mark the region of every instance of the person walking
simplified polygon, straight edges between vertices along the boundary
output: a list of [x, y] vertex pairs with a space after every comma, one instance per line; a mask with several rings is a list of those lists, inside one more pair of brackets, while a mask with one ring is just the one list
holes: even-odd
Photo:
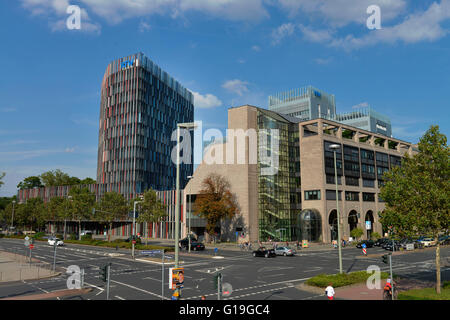
[[332, 288], [332, 283], [329, 283], [328, 287], [325, 289], [325, 293], [327, 296], [329, 300], [333, 300], [334, 298], [335, 292], [333, 286]]

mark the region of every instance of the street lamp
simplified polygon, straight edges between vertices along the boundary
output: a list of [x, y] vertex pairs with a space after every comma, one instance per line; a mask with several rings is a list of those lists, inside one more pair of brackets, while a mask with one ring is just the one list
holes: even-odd
[[[191, 186], [190, 184], [189, 193], [189, 213], [188, 211], [189, 219], [189, 223], [188, 227], [189, 231], [188, 236], [188, 249], [190, 254], [191, 252], [191, 205], [192, 207], [191, 198]], [[192, 176], [189, 176], [186, 178], [190, 180], [194, 177]]]
[[[132, 226], [133, 230], [132, 235], [132, 257], [134, 260], [135, 256], [135, 243], [136, 227], [135, 222], [136, 208], [136, 204], [139, 203], [144, 202], [142, 201], [135, 201], [134, 203], [133, 218], [133, 222]], [[140, 195], [141, 200], [143, 199], [142, 195], [141, 197]]]
[[337, 150], [339, 150], [341, 146], [337, 144], [333, 144], [328, 147], [334, 152], [334, 164], [335, 174], [336, 194], [336, 202], [337, 218], [338, 240], [339, 260], [339, 269], [341, 274], [343, 273], [342, 264], [341, 239], [340, 217], [339, 207], [338, 196], [338, 184], [337, 171], [336, 158], [336, 154]]
[[179, 262], [179, 234], [180, 224], [179, 226], [180, 220], [180, 191], [179, 193], [180, 187], [180, 129], [184, 129], [193, 130], [198, 126], [193, 122], [189, 123], [177, 123], [177, 145], [176, 150], [177, 154], [176, 159], [176, 201], [175, 224], [175, 268], [178, 268]]
[[13, 206], [12, 211], [12, 219], [11, 226], [11, 230], [13, 229], [14, 217], [14, 213], [15, 205], [16, 201], [14, 199], [12, 202]]

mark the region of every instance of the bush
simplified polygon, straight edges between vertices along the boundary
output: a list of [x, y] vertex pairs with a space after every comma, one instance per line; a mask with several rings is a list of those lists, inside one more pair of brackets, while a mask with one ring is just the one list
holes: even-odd
[[[358, 283], [366, 282], [371, 275], [365, 271], [357, 271], [359, 272], [346, 273], [329, 275], [327, 274], [321, 274], [307, 280], [306, 284], [322, 288], [326, 288], [331, 282], [334, 288], [345, 286]], [[381, 278], [389, 278], [389, 274], [385, 272], [381, 272]]]
[[381, 238], [381, 235], [379, 233], [375, 232], [374, 231], [371, 235], [371, 239], [377, 240]]
[[3, 238], [5, 235], [4, 234], [0, 234], [0, 238]]
[[81, 236], [81, 241], [91, 241], [92, 239], [92, 234], [88, 234]]
[[363, 230], [359, 228], [357, 228], [353, 229], [350, 233], [350, 236], [357, 240], [358, 239], [364, 234], [364, 231]]
[[43, 238], [46, 234], [43, 232], [39, 232], [35, 234], [31, 237], [36, 240], [39, 240], [37, 239], [42, 240], [43, 240]]

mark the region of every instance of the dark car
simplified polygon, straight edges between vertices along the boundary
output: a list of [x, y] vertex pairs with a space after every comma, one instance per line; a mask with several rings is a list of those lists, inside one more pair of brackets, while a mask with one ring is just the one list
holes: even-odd
[[[197, 251], [202, 250], [206, 249], [205, 248], [204, 244], [198, 241], [196, 237], [191, 236], [190, 244], [191, 248], [191, 250]], [[187, 237], [179, 241], [179, 245], [181, 249], [184, 249], [189, 250], [189, 237]]]
[[374, 246], [380, 247], [389, 239], [385, 238], [379, 238], [381, 239], [377, 239], [374, 244]]
[[272, 257], [276, 257], [276, 254], [274, 249], [268, 249], [264, 247], [260, 247], [260, 248], [254, 251], [253, 252], [253, 256], [256, 257], [265, 257], [267, 258]]
[[397, 241], [394, 241], [390, 240], [386, 242], [386, 244], [382, 247], [385, 249], [391, 251], [399, 251], [401, 246], [400, 242], [396, 240]]
[[372, 248], [374, 245], [374, 241], [372, 240], [363, 240], [359, 242], [358, 242], [356, 246], [358, 248], [362, 248], [362, 245], [363, 243], [366, 244], [366, 248]]

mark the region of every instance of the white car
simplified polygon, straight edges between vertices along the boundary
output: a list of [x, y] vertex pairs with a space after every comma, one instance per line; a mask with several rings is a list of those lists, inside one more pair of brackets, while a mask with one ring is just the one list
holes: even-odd
[[63, 246], [64, 244], [62, 240], [57, 238], [51, 238], [49, 239], [48, 240], [48, 244], [52, 246], [54, 246], [56, 244], [58, 246]]
[[437, 241], [435, 239], [431, 238], [423, 238], [425, 239], [418, 241], [423, 244], [424, 247], [429, 247], [437, 245]]

